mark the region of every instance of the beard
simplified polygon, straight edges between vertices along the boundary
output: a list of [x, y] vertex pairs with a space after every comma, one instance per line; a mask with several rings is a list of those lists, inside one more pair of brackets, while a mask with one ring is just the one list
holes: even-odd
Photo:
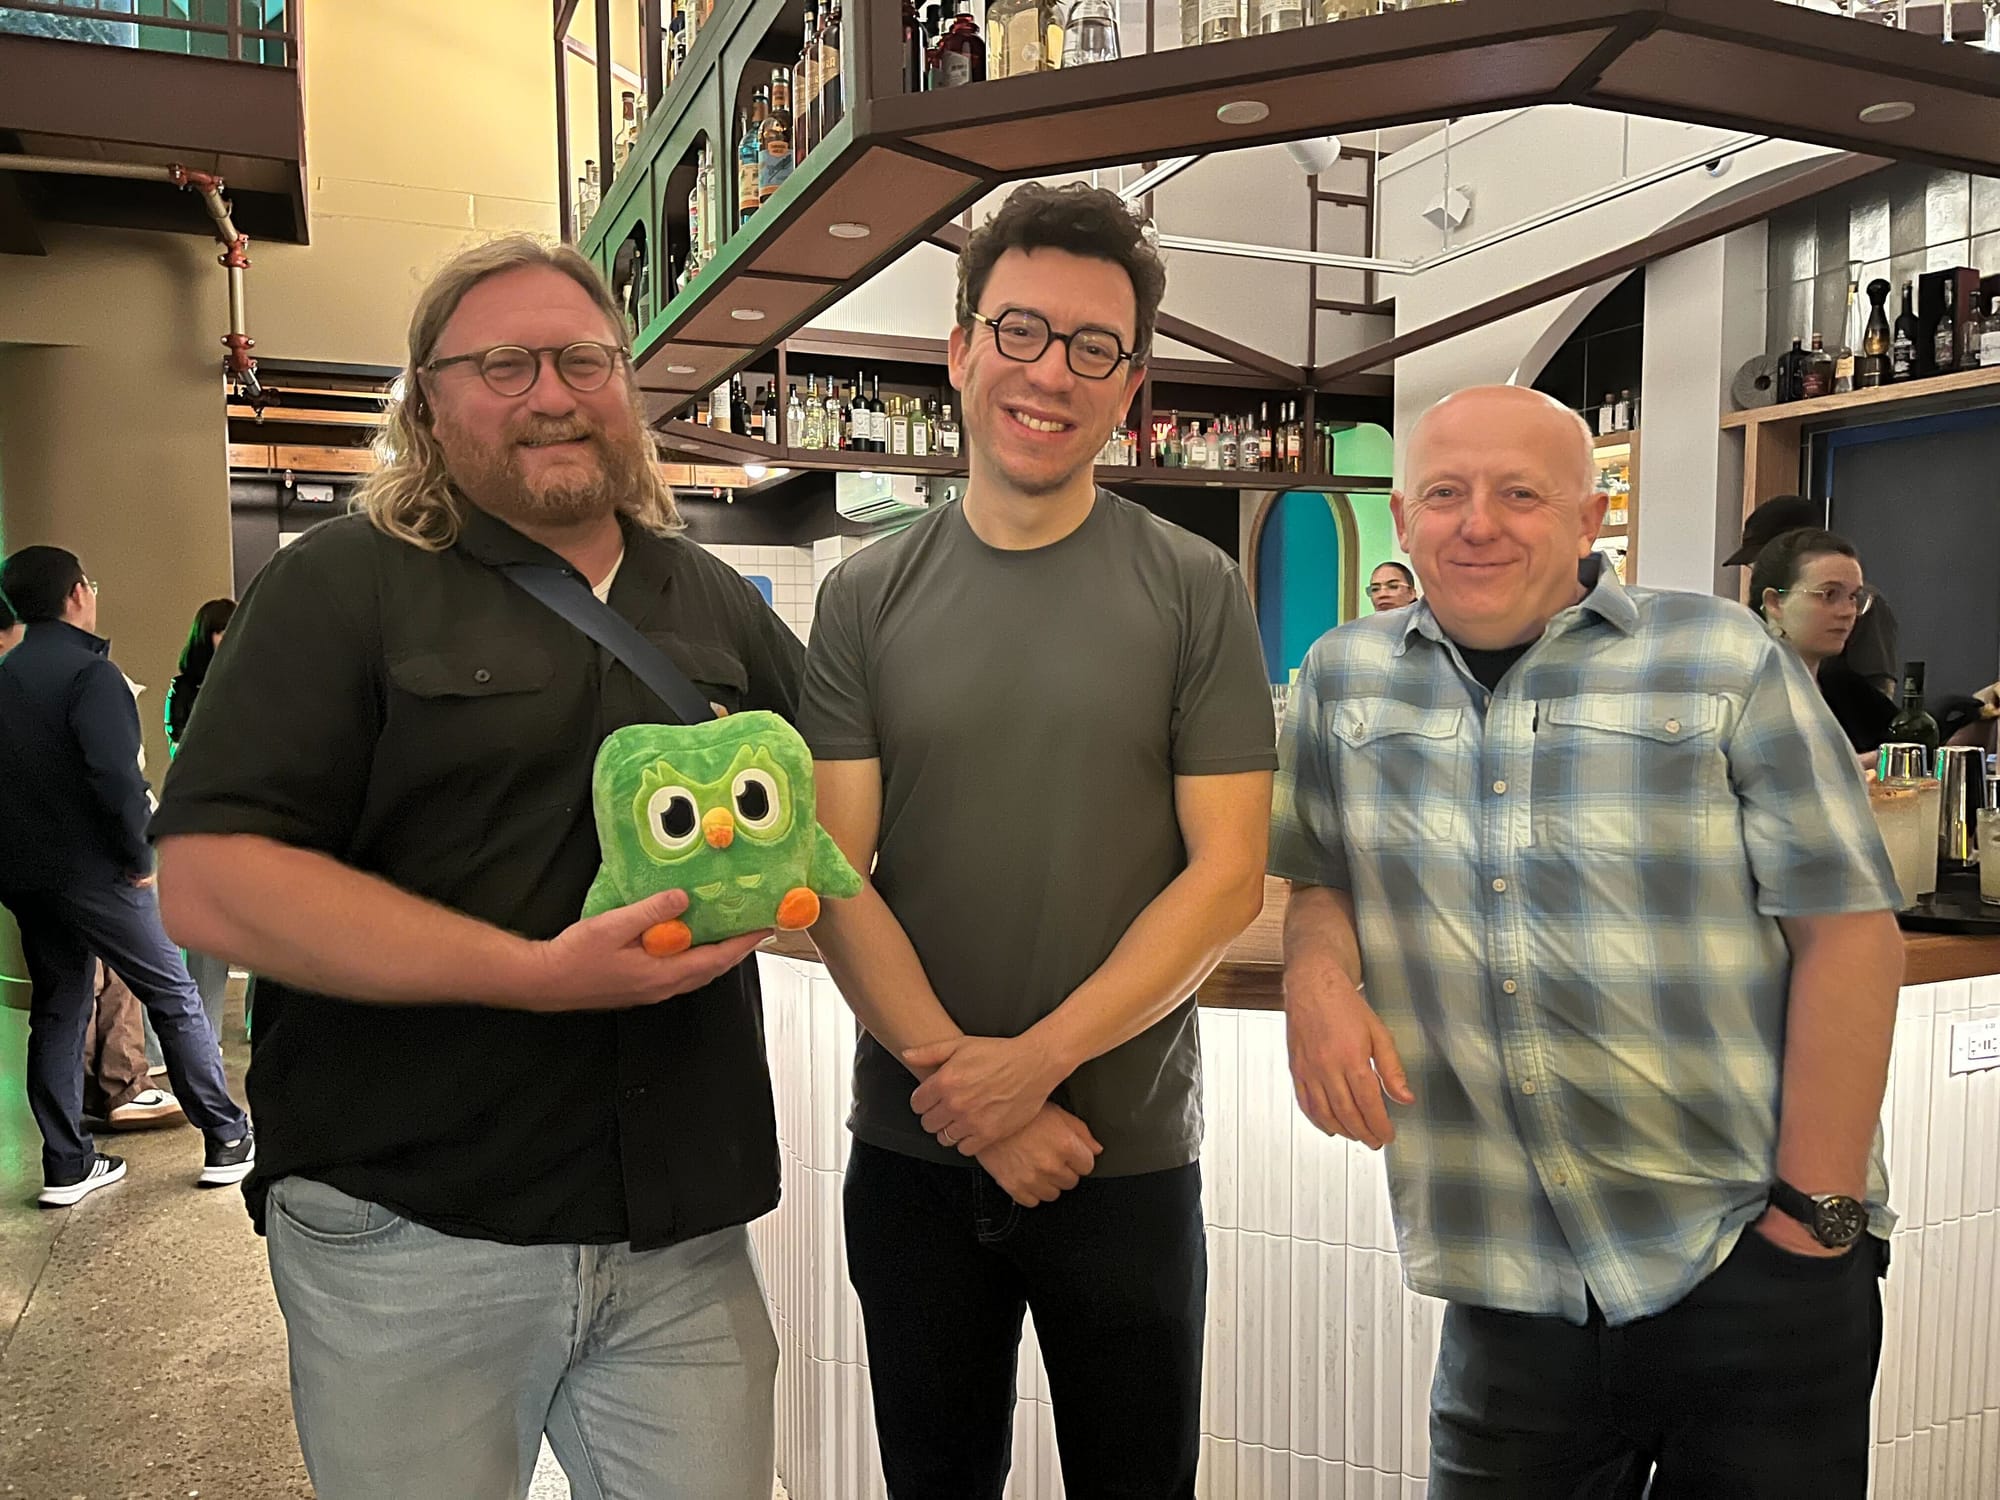
[[[501, 445], [482, 445], [440, 416], [436, 430], [454, 485], [477, 505], [509, 523], [543, 526], [573, 525], [612, 515], [641, 495], [648, 453], [635, 425], [612, 433], [579, 414], [566, 419], [529, 418], [512, 426]], [[578, 441], [584, 448], [559, 466], [532, 476], [523, 468], [521, 444]]]

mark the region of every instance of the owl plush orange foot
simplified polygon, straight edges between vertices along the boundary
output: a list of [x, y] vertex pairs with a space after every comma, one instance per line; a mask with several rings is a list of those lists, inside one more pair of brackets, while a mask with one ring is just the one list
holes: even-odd
[[821, 903], [816, 893], [809, 888], [797, 887], [787, 892], [780, 902], [776, 916], [776, 925], [780, 930], [791, 931], [802, 930], [813, 926], [820, 915]]
[[686, 923], [677, 920], [654, 925], [646, 930], [642, 938], [642, 945], [646, 953], [656, 958], [665, 958], [686, 952], [692, 945], [692, 933]]

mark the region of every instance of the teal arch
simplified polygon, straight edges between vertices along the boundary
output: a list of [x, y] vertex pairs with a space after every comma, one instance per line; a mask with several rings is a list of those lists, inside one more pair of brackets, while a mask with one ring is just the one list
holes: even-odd
[[1356, 532], [1353, 510], [1345, 495], [1298, 489], [1274, 496], [1262, 514], [1255, 547], [1255, 581], [1259, 625], [1268, 680], [1276, 685], [1289, 682], [1315, 640], [1354, 615]]

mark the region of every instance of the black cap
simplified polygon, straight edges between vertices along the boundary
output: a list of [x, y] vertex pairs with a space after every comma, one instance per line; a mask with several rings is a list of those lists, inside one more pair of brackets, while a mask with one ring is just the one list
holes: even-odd
[[1820, 504], [1798, 495], [1780, 495], [1772, 498], [1757, 507], [1744, 522], [1740, 548], [1722, 561], [1722, 566], [1749, 566], [1770, 541], [1789, 531], [1822, 525], [1824, 517]]

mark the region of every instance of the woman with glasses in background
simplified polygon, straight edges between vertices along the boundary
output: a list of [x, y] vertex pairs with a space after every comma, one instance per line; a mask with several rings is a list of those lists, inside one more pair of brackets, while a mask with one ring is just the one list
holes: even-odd
[[1865, 583], [1859, 557], [1851, 542], [1827, 530], [1807, 528], [1787, 531], [1768, 543], [1758, 554], [1750, 574], [1750, 600], [1773, 633], [1792, 647], [1818, 682], [1822, 696], [1857, 752], [1873, 752], [1885, 740], [1897, 706], [1874, 686], [1837, 660], [1859, 620], [1875, 602], [1875, 591]]

